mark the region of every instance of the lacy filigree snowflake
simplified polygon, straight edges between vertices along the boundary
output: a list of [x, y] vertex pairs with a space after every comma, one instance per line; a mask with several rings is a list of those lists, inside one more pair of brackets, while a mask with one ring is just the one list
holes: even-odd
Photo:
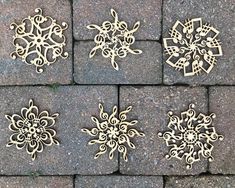
[[135, 38], [133, 34], [137, 31], [140, 25], [140, 22], [136, 22], [131, 30], [128, 30], [128, 27], [126, 22], [118, 20], [118, 14], [114, 11], [116, 10], [111, 9], [111, 14], [114, 19], [114, 22], [106, 21], [105, 20], [101, 26], [100, 26], [92, 24], [87, 26], [87, 28], [92, 30], [96, 29], [100, 32], [95, 36], [94, 41], [96, 45], [91, 51], [89, 55], [90, 58], [94, 56], [96, 53], [96, 51], [100, 49], [102, 53], [103, 57], [111, 59], [111, 63], [114, 69], [119, 70], [119, 67], [115, 60], [116, 57], [123, 58], [129, 53], [134, 54], [141, 54], [142, 52], [141, 50], [137, 49], [130, 49], [131, 45], [135, 42]]
[[36, 15], [32, 17], [30, 16], [22, 20], [20, 24], [12, 23], [10, 28], [15, 30], [15, 34], [13, 38], [13, 43], [16, 49], [15, 51], [11, 53], [11, 58], [15, 59], [19, 57], [27, 64], [36, 66], [36, 71], [42, 74], [44, 65], [49, 65], [54, 64], [58, 57], [64, 58], [64, 59], [68, 57], [68, 53], [63, 51], [66, 44], [66, 39], [63, 33], [68, 27], [67, 23], [63, 22], [61, 27], [57, 22], [56, 24], [56, 20], [48, 16], [43, 17], [41, 8], [35, 9]]
[[180, 116], [175, 115], [171, 112], [168, 113], [169, 119], [168, 127], [170, 130], [163, 133], [158, 133], [159, 137], [165, 139], [166, 145], [170, 148], [169, 152], [166, 156], [167, 160], [173, 157], [181, 160], [185, 159], [188, 169], [192, 168], [192, 164], [195, 162], [200, 161], [200, 157], [208, 158], [209, 162], [213, 161], [212, 151], [214, 147], [212, 143], [218, 140], [223, 140], [223, 136], [218, 134], [212, 124], [213, 119], [217, 116], [213, 113], [208, 116], [201, 113], [197, 115], [194, 109], [194, 105], [190, 103], [188, 111], [181, 112]]
[[217, 56], [222, 56], [222, 48], [220, 42], [217, 38], [219, 31], [214, 28], [206, 23], [203, 24], [201, 18], [196, 18], [194, 19], [190, 19], [186, 20], [184, 24], [179, 21], [177, 21], [169, 32], [170, 38], [164, 38], [163, 42], [165, 49], [166, 54], [170, 56], [168, 58], [166, 61], [169, 65], [173, 67], [177, 70], [183, 70], [185, 76], [189, 76], [198, 75], [203, 72], [209, 73], [216, 64], [217, 60], [216, 59]]
[[125, 110], [121, 112], [120, 113], [118, 117], [116, 117], [117, 115], [117, 110], [118, 112], [117, 106], [114, 106], [113, 109], [112, 114], [110, 115], [104, 111], [102, 104], [99, 104], [100, 114], [100, 120], [97, 118], [93, 116], [91, 117], [92, 121], [97, 125], [93, 128], [89, 130], [90, 129], [83, 128], [82, 131], [96, 138], [89, 141], [88, 145], [99, 144], [100, 144], [99, 149], [94, 158], [97, 159], [100, 155], [105, 154], [109, 147], [110, 151], [109, 152], [109, 158], [113, 160], [114, 153], [117, 149], [119, 153], [122, 153], [123, 160], [128, 161], [127, 154], [127, 147], [129, 147], [133, 149], [135, 149], [135, 145], [134, 144], [131, 140], [132, 137], [139, 136], [141, 137], [146, 136], [142, 133], [133, 128], [132, 127], [139, 121], [135, 120], [131, 121], [127, 121], [127, 113], [131, 111], [132, 107], [130, 106]]
[[9, 128], [13, 133], [10, 137], [10, 141], [7, 143], [7, 148], [15, 144], [17, 149], [21, 149], [26, 148], [27, 153], [31, 155], [32, 160], [36, 160], [36, 154], [42, 152], [45, 146], [51, 146], [54, 144], [59, 145], [58, 141], [55, 137], [57, 132], [53, 129], [54, 123], [55, 125], [55, 120], [59, 114], [57, 113], [51, 115], [46, 111], [39, 112], [38, 107], [33, 104], [32, 98], [29, 102], [29, 108], [25, 107], [21, 109], [21, 114], [5, 115], [6, 118], [10, 121]]

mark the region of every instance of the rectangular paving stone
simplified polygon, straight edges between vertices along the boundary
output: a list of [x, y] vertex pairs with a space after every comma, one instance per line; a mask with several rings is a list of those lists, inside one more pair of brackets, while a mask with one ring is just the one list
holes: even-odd
[[77, 176], [76, 179], [75, 184], [75, 188], [115, 188], [163, 188], [163, 178], [160, 176], [120, 176], [114, 175], [112, 176]]
[[214, 176], [210, 175], [208, 176], [198, 176], [176, 177], [171, 177], [167, 178], [165, 186], [165, 188], [233, 188], [235, 184], [235, 176]]
[[187, 19], [198, 18], [202, 17], [203, 23], [208, 23], [219, 31], [218, 39], [221, 41], [223, 56], [217, 57], [217, 63], [214, 67], [209, 74], [204, 73], [198, 76], [188, 77], [184, 77], [182, 72], [177, 71], [172, 67], [166, 63], [165, 63], [168, 56], [164, 54], [164, 83], [167, 84], [183, 83], [193, 85], [199, 85], [230, 84], [235, 84], [235, 69], [234, 62], [235, 40], [234, 36], [235, 34], [234, 26], [235, 22], [234, 20], [235, 14], [234, 10], [235, 2], [234, 0], [206, 0], [208, 1], [200, 0], [188, 0], [186, 1], [164, 1], [163, 6], [164, 13], [163, 14], [163, 37], [169, 37], [168, 32], [173, 26], [177, 20], [183, 22]]
[[[1, 14], [0, 19], [0, 63], [0, 85], [27, 85], [46, 84], [59, 83], [63, 84], [67, 84], [71, 83], [72, 79], [72, 39], [71, 6], [69, 0], [51, 0], [45, 1], [41, 0], [29, 1], [17, 0], [19, 1], [0, 1], [0, 10]], [[26, 63], [22, 62], [20, 58], [14, 60], [9, 56], [15, 49], [13, 42], [13, 36], [15, 35], [15, 31], [10, 29], [10, 24], [14, 22], [21, 23], [21, 20], [27, 17], [36, 15], [35, 10], [37, 8], [41, 8], [44, 16], [50, 16], [58, 21], [61, 26], [62, 22], [67, 22], [68, 28], [64, 33], [67, 40], [67, 44], [64, 50], [69, 53], [69, 57], [66, 59], [58, 58], [56, 62], [49, 66], [45, 66], [44, 72], [40, 74], [36, 72], [36, 67], [32, 65], [27, 65]]]
[[[26, 175], [30, 173], [36, 173], [46, 175], [58, 175], [81, 174], [85, 175], [100, 174], [108, 174], [112, 173], [118, 169], [118, 158], [116, 153], [113, 160], [109, 160], [108, 155], [104, 155], [95, 161], [94, 157], [96, 152], [98, 151], [99, 145], [89, 146], [88, 142], [93, 138], [81, 131], [82, 128], [90, 128], [95, 127], [94, 123], [91, 120], [91, 116], [95, 116], [99, 117], [99, 111], [98, 104], [103, 103], [105, 108], [109, 114], [112, 110], [113, 105], [117, 104], [117, 88], [113, 86], [62, 86], [54, 89], [49, 87], [43, 86], [45, 87], [8, 87], [0, 88], [0, 102], [1, 104], [0, 109], [1, 113], [0, 120], [0, 127], [1, 131], [0, 136], [0, 174], [7, 175]], [[6, 145], [12, 132], [8, 129], [9, 122], [4, 116], [7, 114], [11, 115], [15, 113], [20, 113], [21, 108], [28, 106], [29, 99], [33, 99], [35, 104], [39, 107], [39, 110], [48, 110], [51, 114], [56, 113], [60, 114], [55, 125], [55, 128], [57, 132], [57, 137], [60, 142], [60, 146], [54, 145], [50, 147], [45, 147], [43, 152], [39, 153], [35, 161], [31, 161], [31, 156], [27, 154], [25, 149], [17, 150], [15, 146], [6, 147]]]
[[19, 176], [15, 177], [11, 176], [10, 177], [4, 176], [6, 177], [0, 177], [0, 188], [43, 188], [73, 188], [73, 177], [65, 176], [51, 176], [35, 177]]
[[140, 27], [135, 34], [136, 39], [147, 40], [157, 40], [160, 38], [161, 30], [161, 10], [162, 0], [147, 0], [143, 1], [135, 0], [124, 0], [120, 1], [110, 0], [100, 0], [96, 1], [88, 0], [73, 0], [73, 21], [74, 25], [73, 27], [74, 36], [76, 40], [82, 40], [93, 39], [96, 33], [86, 28], [87, 25], [92, 24], [101, 25], [105, 21], [113, 21], [113, 18], [110, 13], [111, 8], [115, 10], [118, 14], [119, 20], [124, 21], [128, 24], [128, 28], [132, 28], [137, 21], [140, 21]]
[[136, 42], [133, 48], [141, 49], [144, 53], [137, 55], [128, 54], [124, 59], [119, 58], [115, 59], [119, 66], [119, 71], [114, 69], [111, 64], [111, 60], [102, 56], [100, 51], [97, 51], [97, 54], [93, 58], [89, 58], [89, 53], [95, 44], [92, 42], [76, 42], [74, 52], [75, 52], [74, 65], [74, 78], [76, 83], [83, 84], [158, 84], [162, 83], [162, 63], [161, 46], [159, 43], [151, 41], [153, 42]]
[[217, 117], [214, 123], [216, 127], [217, 132], [224, 136], [224, 140], [222, 141], [215, 142], [214, 146], [213, 155], [215, 159], [212, 163], [210, 163], [209, 169], [211, 173], [216, 174], [235, 174], [235, 139], [234, 135], [235, 131], [235, 123], [234, 125], [235, 119], [235, 87], [229, 86], [231, 87], [211, 87], [209, 91], [210, 95], [209, 96], [209, 101], [210, 111], [215, 113]]
[[168, 119], [167, 113], [171, 111], [175, 114], [180, 115], [181, 112], [187, 110], [190, 103], [195, 103], [197, 112], [207, 112], [207, 90], [202, 87], [196, 87], [192, 88], [186, 87], [166, 87], [158, 86], [152, 87], [148, 86], [144, 87], [126, 87], [120, 87], [120, 103], [121, 109], [130, 105], [134, 106], [128, 117], [130, 119], [136, 119], [139, 121], [136, 127], [137, 130], [140, 130], [145, 133], [145, 137], [136, 137], [133, 140], [137, 148], [133, 150], [128, 147], [128, 154], [129, 158], [127, 163], [120, 158], [120, 172], [123, 174], [134, 175], [132, 174], [145, 175], [173, 175], [196, 174], [207, 171], [207, 159], [201, 158], [201, 161], [193, 163], [192, 169], [187, 170], [185, 160], [178, 160], [174, 158], [167, 160], [165, 157], [169, 150], [165, 143], [164, 139], [158, 137], [158, 133], [167, 131], [168, 129], [167, 125]]

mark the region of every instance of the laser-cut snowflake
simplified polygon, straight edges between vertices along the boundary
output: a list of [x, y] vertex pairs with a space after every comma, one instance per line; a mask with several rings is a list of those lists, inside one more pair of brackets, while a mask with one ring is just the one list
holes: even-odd
[[113, 110], [111, 115], [107, 115], [109, 114], [105, 112], [102, 104], [99, 104], [100, 114], [100, 120], [97, 118], [93, 116], [91, 117], [92, 121], [97, 125], [93, 128], [89, 130], [90, 129], [83, 128], [82, 131], [83, 132], [97, 138], [91, 140], [88, 144], [91, 145], [96, 144], [100, 144], [99, 150], [96, 154], [94, 158], [97, 159], [100, 155], [105, 154], [109, 147], [110, 151], [109, 152], [109, 158], [113, 160], [114, 153], [117, 149], [119, 153], [122, 153], [123, 160], [128, 161], [127, 154], [127, 147], [129, 147], [135, 150], [135, 146], [133, 142], [132, 144], [131, 138], [138, 136], [142, 137], [145, 136], [144, 133], [142, 133], [133, 128], [129, 128], [135, 125], [139, 121], [135, 120], [131, 121], [127, 121], [127, 113], [131, 111], [132, 107], [131, 106], [127, 107], [127, 109], [121, 112], [120, 113], [118, 117], [116, 117], [117, 115], [117, 106], [113, 106]]
[[184, 24], [179, 21], [177, 21], [169, 32], [170, 38], [164, 38], [163, 43], [165, 50], [166, 54], [170, 56], [168, 58], [166, 61], [169, 65], [173, 67], [177, 70], [183, 70], [184, 76], [188, 76], [199, 75], [203, 71], [208, 74], [217, 63], [216, 57], [222, 56], [222, 48], [220, 42], [217, 38], [219, 31], [214, 28], [206, 23], [203, 24], [201, 18], [195, 18], [190, 20], [190, 19], [186, 20]]
[[110, 21], [104, 21], [102, 25], [100, 26], [93, 24], [87, 26], [87, 28], [92, 30], [96, 29], [100, 32], [95, 36], [94, 41], [96, 45], [90, 52], [89, 57], [91, 58], [95, 55], [97, 50], [101, 49], [102, 55], [103, 57], [111, 59], [111, 63], [114, 69], [119, 70], [119, 67], [115, 60], [116, 57], [123, 58], [129, 53], [134, 54], [141, 54], [142, 52], [141, 50], [137, 49], [132, 49], [130, 48], [133, 43], [134, 45], [135, 39], [134, 34], [138, 29], [140, 25], [140, 22], [136, 22], [131, 30], [128, 30], [128, 27], [126, 22], [118, 20], [118, 14], [114, 11], [116, 10], [111, 9], [111, 14], [115, 21], [111, 23]]
[[223, 136], [218, 134], [212, 124], [213, 119], [217, 116], [213, 113], [208, 116], [201, 113], [197, 115], [193, 104], [190, 104], [188, 110], [181, 112], [180, 116], [175, 115], [171, 112], [168, 113], [169, 119], [168, 127], [170, 130], [163, 133], [158, 133], [159, 137], [165, 139], [166, 145], [170, 148], [169, 152], [166, 156], [167, 159], [176, 158], [181, 160], [185, 159], [187, 165], [187, 169], [191, 169], [194, 162], [200, 161], [201, 157], [208, 158], [211, 163], [214, 159], [212, 155], [212, 151], [214, 147], [212, 144], [219, 139], [219, 140], [223, 140]]
[[29, 102], [29, 108], [25, 107], [21, 109], [21, 114], [5, 115], [6, 118], [10, 121], [9, 128], [13, 133], [10, 137], [10, 141], [7, 143], [7, 148], [15, 144], [17, 149], [21, 149], [26, 148], [27, 153], [30, 154], [33, 161], [36, 159], [37, 153], [42, 152], [45, 146], [51, 146], [54, 144], [59, 145], [58, 141], [55, 137], [57, 132], [53, 128], [55, 121], [59, 114], [57, 113], [51, 115], [46, 111], [39, 112], [38, 107], [33, 104], [32, 98]]
[[64, 59], [68, 57], [68, 53], [63, 51], [66, 44], [66, 39], [63, 33], [68, 27], [67, 23], [63, 22], [62, 27], [56, 23], [56, 20], [48, 16], [43, 17], [41, 8], [34, 9], [37, 14], [33, 17], [29, 16], [23, 19], [20, 24], [12, 23], [10, 28], [15, 30], [15, 34], [13, 38], [13, 44], [17, 50], [11, 53], [11, 58], [15, 59], [19, 57], [27, 64], [36, 66], [36, 73], [42, 73], [44, 65], [50, 65], [54, 63], [60, 57]]

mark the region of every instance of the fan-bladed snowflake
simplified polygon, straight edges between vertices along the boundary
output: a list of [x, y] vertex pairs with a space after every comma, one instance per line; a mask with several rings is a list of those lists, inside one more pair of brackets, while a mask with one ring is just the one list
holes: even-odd
[[222, 48], [220, 42], [217, 38], [219, 31], [214, 28], [206, 23], [203, 24], [201, 18], [195, 18], [190, 20], [190, 19], [186, 20], [184, 24], [179, 21], [176, 22], [172, 28], [169, 33], [171, 38], [164, 38], [163, 42], [165, 49], [166, 54], [170, 56], [168, 58], [166, 61], [169, 65], [173, 67], [177, 70], [183, 70], [185, 76], [191, 76], [200, 74], [203, 71], [209, 73], [216, 64], [216, 57], [222, 56]]
[[119, 67], [115, 60], [116, 57], [123, 58], [129, 53], [134, 54], [141, 54], [142, 52], [141, 50], [137, 49], [130, 49], [131, 45], [135, 43], [135, 38], [133, 34], [137, 31], [140, 25], [140, 22], [136, 22], [131, 30], [129, 30], [126, 22], [118, 20], [118, 14], [114, 11], [116, 10], [111, 9], [111, 14], [114, 19], [114, 22], [106, 21], [105, 20], [101, 26], [100, 26], [92, 24], [87, 26], [88, 29], [96, 29], [100, 32], [95, 36], [94, 41], [96, 45], [91, 51], [89, 55], [90, 58], [94, 56], [95, 55], [97, 50], [101, 49], [101, 50], [103, 57], [111, 59], [111, 63], [114, 69], [119, 70]]
[[63, 22], [62, 27], [56, 23], [56, 20], [48, 16], [43, 17], [41, 8], [38, 8], [34, 11], [39, 14], [37, 14], [33, 17], [29, 16], [29, 17], [23, 19], [19, 25], [15, 23], [11, 23], [11, 29], [15, 29], [15, 35], [13, 38], [13, 43], [16, 49], [15, 51], [11, 53], [11, 58], [15, 59], [19, 57], [27, 64], [36, 66], [37, 73], [43, 73], [43, 65], [50, 65], [54, 63], [60, 56], [64, 59], [68, 57], [68, 53], [63, 51], [66, 44], [66, 39], [63, 33], [68, 27], [67, 23]]
[[90, 129], [83, 128], [82, 131], [90, 135], [97, 138], [95, 138], [89, 141], [88, 145], [99, 144], [100, 144], [99, 149], [94, 158], [97, 159], [100, 155], [105, 154], [107, 150], [111, 150], [109, 152], [109, 158], [113, 160], [114, 153], [117, 149], [119, 153], [122, 153], [123, 160], [128, 161], [127, 154], [127, 147], [129, 147], [133, 149], [135, 149], [135, 145], [134, 144], [131, 140], [132, 137], [139, 136], [141, 137], [146, 136], [142, 133], [131, 127], [133, 126], [138, 122], [137, 120], [127, 121], [127, 113], [131, 111], [132, 107], [130, 106], [125, 110], [120, 113], [118, 117], [116, 117], [117, 115], [117, 110], [118, 112], [117, 106], [113, 106], [113, 110], [111, 115], [107, 115], [109, 114], [105, 112], [102, 104], [99, 104], [100, 114], [100, 120], [97, 118], [93, 116], [91, 117], [92, 121], [97, 125], [93, 128], [89, 130]]
[[59, 145], [58, 141], [55, 137], [57, 132], [53, 129], [54, 123], [55, 125], [55, 120], [59, 114], [57, 113], [51, 115], [46, 111], [39, 112], [38, 107], [33, 104], [33, 100], [29, 100], [29, 108], [25, 107], [21, 109], [21, 114], [5, 115], [6, 118], [10, 121], [9, 128], [13, 133], [10, 137], [10, 141], [7, 143], [7, 148], [15, 144], [17, 149], [21, 149], [26, 148], [27, 153], [31, 155], [32, 160], [35, 160], [38, 153], [42, 152], [45, 146], [51, 146], [54, 144]]
[[190, 104], [188, 110], [181, 113], [180, 116], [175, 115], [171, 112], [168, 113], [169, 119], [168, 127], [170, 130], [163, 133], [159, 133], [158, 136], [166, 141], [166, 145], [170, 148], [169, 152], [166, 156], [167, 159], [173, 158], [173, 157], [181, 160], [185, 159], [188, 169], [192, 168], [193, 163], [199, 161], [201, 157], [208, 158], [210, 162], [214, 160], [212, 153], [214, 147], [212, 143], [218, 140], [223, 140], [223, 136], [218, 134], [212, 124], [213, 119], [217, 116], [213, 113], [208, 116], [201, 113], [197, 115], [193, 104]]

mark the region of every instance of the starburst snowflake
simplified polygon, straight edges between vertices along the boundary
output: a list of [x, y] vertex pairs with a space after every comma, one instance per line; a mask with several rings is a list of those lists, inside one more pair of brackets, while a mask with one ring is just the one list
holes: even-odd
[[175, 115], [171, 112], [168, 113], [169, 119], [168, 127], [170, 130], [163, 133], [159, 133], [158, 136], [166, 141], [166, 145], [170, 148], [169, 152], [166, 156], [167, 159], [176, 158], [181, 160], [185, 159], [188, 169], [192, 168], [194, 162], [200, 161], [201, 157], [208, 158], [211, 163], [214, 159], [211, 153], [214, 147], [212, 143], [218, 140], [223, 140], [223, 136], [216, 133], [216, 131], [212, 124], [213, 119], [217, 116], [213, 113], [208, 116], [201, 113], [197, 115], [193, 104], [190, 104], [188, 110], [181, 113], [180, 116]]
[[173, 67], [177, 70], [184, 70], [184, 76], [189, 76], [198, 75], [203, 72], [209, 73], [216, 64], [216, 57], [222, 56], [222, 48], [220, 42], [217, 38], [219, 31], [214, 28], [207, 23], [203, 24], [201, 18], [195, 18], [190, 20], [190, 19], [186, 20], [184, 24], [179, 21], [176, 22], [172, 28], [169, 33], [171, 38], [163, 38], [163, 46], [164, 44], [166, 54], [170, 56], [168, 58], [166, 61], [169, 65]]
[[139, 136], [141, 137], [146, 136], [142, 133], [131, 127], [135, 125], [138, 121], [136, 120], [131, 121], [127, 121], [127, 113], [131, 111], [132, 107], [130, 106], [125, 110], [120, 113], [118, 118], [116, 117], [117, 115], [117, 106], [113, 106], [113, 111], [111, 115], [107, 115], [109, 114], [105, 112], [102, 104], [99, 104], [100, 114], [100, 120], [97, 118], [93, 116], [91, 117], [92, 121], [96, 124], [96, 127], [92, 128], [91, 130], [84, 128], [83, 127], [82, 132], [84, 132], [96, 138], [89, 141], [88, 145], [99, 144], [100, 144], [99, 149], [94, 158], [97, 159], [100, 155], [105, 154], [109, 147], [110, 151], [109, 152], [109, 158], [113, 160], [114, 153], [117, 149], [119, 153], [122, 153], [123, 160], [128, 161], [127, 154], [127, 147], [129, 147], [133, 149], [135, 149], [135, 145], [134, 144], [131, 140], [132, 137]]
[[10, 121], [9, 128], [13, 133], [10, 137], [10, 141], [7, 143], [7, 148], [15, 144], [17, 149], [21, 149], [26, 148], [27, 153], [31, 155], [32, 160], [36, 160], [36, 154], [42, 152], [45, 146], [51, 146], [54, 144], [59, 145], [58, 141], [55, 137], [57, 132], [53, 128], [56, 117], [60, 114], [56, 113], [51, 115], [46, 111], [39, 112], [38, 107], [33, 104], [32, 98], [29, 102], [29, 108], [25, 107], [21, 109], [21, 114], [5, 115], [6, 118]]
[[140, 22], [136, 22], [131, 30], [129, 30], [126, 22], [118, 20], [118, 14], [114, 11], [116, 10], [111, 9], [111, 14], [115, 21], [111, 23], [110, 21], [104, 21], [102, 25], [100, 26], [92, 24], [87, 26], [87, 28], [92, 30], [96, 29], [100, 32], [95, 36], [94, 41], [96, 45], [91, 51], [89, 55], [90, 58], [93, 57], [98, 49], [102, 49], [101, 50], [103, 57], [111, 59], [111, 63], [114, 69], [119, 70], [119, 67], [115, 60], [116, 57], [122, 58], [126, 57], [128, 53], [135, 54], [141, 54], [142, 52], [141, 50], [137, 49], [130, 49], [131, 45], [135, 43], [135, 38], [133, 34], [137, 31], [140, 25]]
[[43, 65], [50, 65], [54, 63], [60, 57], [64, 58], [64, 59], [68, 57], [68, 53], [63, 51], [66, 44], [66, 39], [63, 33], [68, 27], [67, 23], [63, 22], [62, 27], [56, 23], [56, 20], [48, 16], [43, 17], [41, 8], [35, 9], [36, 15], [32, 17], [30, 16], [23, 19], [19, 25], [15, 23], [11, 23], [11, 29], [15, 29], [15, 34], [13, 38], [13, 43], [16, 49], [15, 51], [11, 53], [11, 58], [15, 59], [19, 57], [27, 64], [36, 66], [37, 73], [43, 73]]

